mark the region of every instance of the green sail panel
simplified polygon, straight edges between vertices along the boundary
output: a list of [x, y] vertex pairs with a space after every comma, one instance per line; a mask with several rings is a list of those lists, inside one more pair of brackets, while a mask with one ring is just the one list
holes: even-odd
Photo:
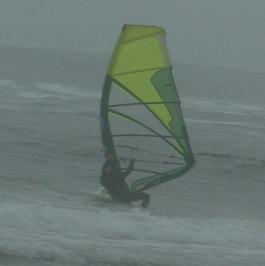
[[163, 28], [154, 26], [125, 25], [122, 31], [111, 58], [102, 92], [100, 116], [101, 122], [101, 134], [103, 145], [114, 152], [119, 159], [119, 166], [122, 170], [126, 168], [127, 159], [134, 157], [136, 161], [135, 168], [128, 181], [132, 191], [142, 191], [181, 176], [193, 166], [194, 160], [180, 105], [180, 101], [172, 74], [172, 67], [165, 41], [166, 32]]

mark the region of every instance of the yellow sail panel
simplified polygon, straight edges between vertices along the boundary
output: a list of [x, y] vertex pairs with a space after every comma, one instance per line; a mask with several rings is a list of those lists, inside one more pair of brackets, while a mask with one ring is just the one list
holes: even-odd
[[129, 41], [136, 40], [141, 38], [145, 38], [147, 36], [159, 34], [165, 34], [165, 32], [163, 28], [156, 26], [137, 25], [125, 25], [123, 29], [122, 38], [121, 40], [123, 43]]
[[[152, 77], [156, 71], [149, 71], [147, 72], [138, 72], [133, 74], [127, 75], [122, 75], [117, 77], [116, 80], [118, 80], [125, 88], [126, 86], [127, 91], [132, 94], [139, 99], [144, 102], [161, 102], [163, 101], [151, 82]], [[161, 117], [161, 118], [165, 124], [169, 124], [171, 117], [165, 105], [155, 105], [151, 106], [151, 108], [157, 115]]]
[[138, 71], [152, 69], [157, 69], [170, 66], [171, 64], [168, 55], [166, 51], [165, 40], [165, 31], [160, 28], [144, 26], [136, 26], [132, 27], [129, 26], [124, 28], [122, 32], [112, 57], [108, 71], [108, 73], [112, 76]]
[[[164, 101], [159, 94], [151, 81], [157, 70], [153, 70], [149, 71], [146, 71], [127, 74], [116, 76], [115, 80], [119, 82], [126, 91], [135, 97], [141, 102], [147, 103], [150, 102], [162, 102]], [[174, 118], [165, 104], [145, 104], [149, 109], [167, 129], [170, 133], [170, 134], [174, 135], [174, 131], [171, 127], [171, 123]], [[183, 148], [175, 141], [174, 145], [177, 149], [182, 155], [184, 153]]]

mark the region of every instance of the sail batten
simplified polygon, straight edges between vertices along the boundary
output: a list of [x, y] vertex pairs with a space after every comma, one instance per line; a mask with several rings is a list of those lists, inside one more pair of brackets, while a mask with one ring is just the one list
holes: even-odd
[[115, 107], [127, 106], [132, 105], [137, 105], [152, 104], [180, 104], [180, 101], [164, 101], [166, 102], [161, 101], [159, 102], [145, 102], [131, 103], [127, 103], [119, 104], [109, 105], [110, 108]]
[[[122, 31], [115, 48], [108, 68], [102, 94], [100, 115], [101, 123], [101, 134], [103, 145], [110, 150], [119, 158], [136, 158], [137, 167], [131, 175], [129, 182], [133, 191], [142, 191], [181, 176], [189, 170], [194, 164], [193, 154], [189, 143], [189, 139], [180, 106], [180, 101], [172, 73], [172, 65], [167, 50], [165, 39], [166, 34], [163, 28], [154, 26], [134, 25], [125, 25]], [[120, 169], [126, 168], [126, 160], [119, 160]], [[166, 162], [161, 154], [167, 155]]]

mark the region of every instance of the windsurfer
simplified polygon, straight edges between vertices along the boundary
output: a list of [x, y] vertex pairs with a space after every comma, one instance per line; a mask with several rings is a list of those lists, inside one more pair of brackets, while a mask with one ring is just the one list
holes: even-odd
[[102, 168], [102, 172], [100, 177], [100, 181], [102, 185], [108, 192], [114, 200], [129, 204], [132, 202], [142, 200], [141, 207], [146, 208], [150, 201], [150, 195], [144, 192], [130, 191], [125, 179], [133, 170], [134, 164], [134, 160], [132, 159], [126, 171], [122, 172], [119, 167], [117, 160], [114, 154], [110, 151], [106, 151], [105, 154], [106, 160]]

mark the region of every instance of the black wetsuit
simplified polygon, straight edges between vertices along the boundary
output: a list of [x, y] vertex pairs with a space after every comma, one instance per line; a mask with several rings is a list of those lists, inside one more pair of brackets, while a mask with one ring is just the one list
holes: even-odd
[[147, 207], [150, 200], [149, 194], [142, 192], [136, 192], [138, 191], [132, 192], [128, 187], [125, 178], [132, 172], [133, 168], [132, 162], [125, 172], [121, 172], [116, 159], [107, 159], [102, 168], [102, 172], [101, 174], [100, 181], [103, 187], [108, 191], [112, 198], [118, 201], [129, 204], [134, 201], [142, 200], [141, 207]]

